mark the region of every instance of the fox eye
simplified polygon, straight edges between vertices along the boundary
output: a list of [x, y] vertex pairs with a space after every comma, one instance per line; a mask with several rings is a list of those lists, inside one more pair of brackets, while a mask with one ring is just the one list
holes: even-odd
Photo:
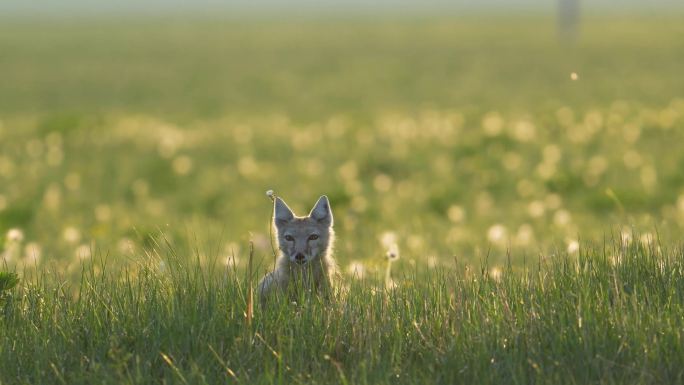
[[288, 241], [292, 241], [295, 239], [290, 235], [286, 235], [285, 234], [284, 239]]
[[320, 237], [316, 234], [313, 234], [309, 236], [308, 239], [309, 240], [315, 240], [319, 238]]

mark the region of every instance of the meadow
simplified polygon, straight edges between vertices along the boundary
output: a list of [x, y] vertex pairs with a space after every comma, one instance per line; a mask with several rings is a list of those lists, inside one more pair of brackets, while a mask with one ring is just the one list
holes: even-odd
[[[20, 283], [0, 296], [0, 383], [569, 383], [680, 383], [684, 375], [682, 233], [684, 226], [684, 76], [684, 24], [681, 16], [586, 17], [577, 41], [560, 40], [552, 18], [539, 17], [356, 17], [241, 20], [235, 17], [1, 20], [0, 29], [0, 269], [18, 273]], [[250, 324], [245, 319], [249, 285], [273, 265], [268, 189], [274, 189], [298, 214], [305, 214], [321, 193], [329, 196], [335, 218], [336, 255], [344, 275], [344, 292], [333, 306], [308, 299], [257, 310]], [[389, 281], [384, 278], [387, 248], [400, 250]], [[252, 275], [247, 274], [250, 241], [254, 245]]]

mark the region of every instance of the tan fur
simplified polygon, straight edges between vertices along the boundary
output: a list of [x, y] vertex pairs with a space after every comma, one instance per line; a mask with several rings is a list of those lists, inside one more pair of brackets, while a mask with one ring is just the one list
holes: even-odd
[[259, 296], [263, 306], [272, 296], [285, 293], [295, 297], [299, 294], [298, 289], [302, 289], [315, 294], [328, 297], [332, 292], [338, 273], [337, 265], [332, 256], [332, 251], [335, 237], [333, 229], [333, 218], [327, 197], [322, 196], [318, 201], [308, 216], [302, 217], [295, 216], [282, 199], [276, 198], [274, 203], [275, 207], [275, 212], [273, 224], [275, 228], [278, 242], [279, 252], [275, 270], [264, 277], [258, 285]]

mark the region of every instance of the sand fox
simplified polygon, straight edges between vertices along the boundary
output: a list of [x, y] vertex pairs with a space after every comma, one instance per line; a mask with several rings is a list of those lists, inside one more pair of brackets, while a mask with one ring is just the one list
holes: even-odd
[[332, 250], [334, 241], [333, 218], [329, 202], [327, 196], [321, 196], [307, 217], [297, 217], [281, 198], [276, 197], [274, 201], [274, 216], [273, 223], [277, 235], [279, 254], [274, 271], [266, 275], [261, 281], [258, 286], [259, 297], [263, 306], [276, 292], [287, 292], [291, 295], [297, 295], [297, 289], [301, 288], [327, 297], [331, 294], [338, 272], [337, 265], [332, 256]]

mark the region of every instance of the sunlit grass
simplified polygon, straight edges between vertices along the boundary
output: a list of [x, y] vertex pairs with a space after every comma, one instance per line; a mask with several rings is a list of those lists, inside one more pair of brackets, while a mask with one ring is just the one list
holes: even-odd
[[41, 270], [12, 291], [0, 314], [0, 379], [5, 383], [92, 383], [93, 378], [102, 383], [341, 383], [389, 383], [680, 383], [684, 376], [682, 328], [684, 324], [684, 261], [681, 249], [659, 250], [661, 246], [617, 243], [581, 248], [577, 257], [561, 255], [531, 262], [518, 274], [505, 267], [490, 270], [487, 265], [470, 269], [457, 260], [449, 267], [427, 270], [422, 267], [395, 277], [395, 285], [385, 287], [381, 276], [345, 280], [337, 299], [331, 305], [310, 297], [272, 302], [268, 308], [257, 308], [251, 325], [245, 322], [247, 283], [245, 272], [216, 262], [204, 265], [160, 252], [123, 273], [112, 272], [101, 258], [84, 264], [80, 281], [71, 284], [55, 271]]
[[[551, 18], [453, 18], [377, 20], [295, 21], [60, 20], [0, 21], [0, 271], [0, 326], [0, 383], [246, 383], [357, 383], [361, 384], [442, 383], [684, 383], [684, 258], [680, 245], [684, 222], [684, 131], [683, 22], [674, 16], [649, 18], [584, 18], [579, 39], [572, 45], [557, 39]], [[272, 267], [271, 201], [263, 192], [273, 189], [298, 211], [321, 193], [330, 197], [337, 238], [335, 253], [343, 275], [338, 299], [330, 305], [305, 296], [248, 311], [249, 285]]]

